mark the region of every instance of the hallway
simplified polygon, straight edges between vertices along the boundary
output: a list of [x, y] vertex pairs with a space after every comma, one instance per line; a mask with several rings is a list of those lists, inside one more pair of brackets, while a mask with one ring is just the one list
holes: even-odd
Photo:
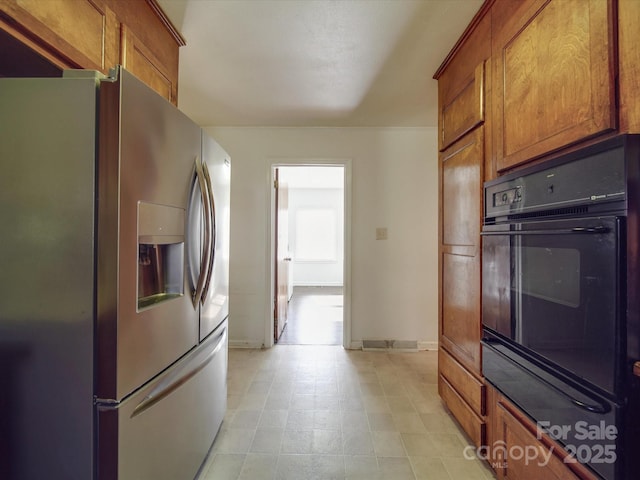
[[343, 287], [294, 287], [293, 294], [289, 304], [287, 324], [278, 342], [279, 345], [343, 345]]

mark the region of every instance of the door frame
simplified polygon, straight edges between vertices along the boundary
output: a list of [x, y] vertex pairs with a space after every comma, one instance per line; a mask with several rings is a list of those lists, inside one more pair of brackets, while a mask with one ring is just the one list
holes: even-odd
[[274, 185], [276, 168], [281, 167], [324, 166], [342, 166], [344, 170], [343, 199], [344, 203], [344, 234], [343, 238], [344, 246], [343, 273], [343, 325], [342, 346], [346, 349], [351, 348], [351, 219], [352, 159], [348, 158], [327, 159], [319, 158], [306, 159], [284, 158], [272, 158], [267, 160], [268, 166], [268, 180], [269, 202], [267, 202], [267, 217], [269, 221], [266, 238], [266, 258], [267, 264], [265, 281], [269, 288], [265, 309], [264, 347], [271, 348], [274, 344], [274, 320], [273, 316], [275, 287], [274, 283], [275, 267], [275, 235], [276, 231], [275, 218], [275, 190]]

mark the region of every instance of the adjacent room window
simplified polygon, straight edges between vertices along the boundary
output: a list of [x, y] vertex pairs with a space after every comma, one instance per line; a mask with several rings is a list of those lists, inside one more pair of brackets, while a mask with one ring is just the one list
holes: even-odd
[[337, 247], [336, 212], [332, 209], [306, 209], [302, 208], [297, 210], [296, 215], [296, 227], [295, 231], [296, 239], [296, 247], [295, 256], [297, 261], [337, 261]]

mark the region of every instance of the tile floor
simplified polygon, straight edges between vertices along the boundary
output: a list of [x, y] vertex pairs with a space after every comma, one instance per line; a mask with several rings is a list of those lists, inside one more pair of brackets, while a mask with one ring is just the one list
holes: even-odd
[[434, 480], [483, 480], [493, 478], [492, 472], [479, 461], [464, 459], [463, 451], [468, 441], [444, 409], [437, 393], [437, 352], [400, 353], [349, 351], [337, 346], [277, 345], [269, 350], [249, 350], [233, 349], [229, 350], [228, 412], [199, 480], [251, 479], [308, 480], [352, 479], [381, 480], [427, 479]]
[[301, 345], [305, 344], [320, 345], [342, 345], [343, 333], [343, 298], [342, 287], [295, 287], [288, 308], [288, 322], [277, 344]]

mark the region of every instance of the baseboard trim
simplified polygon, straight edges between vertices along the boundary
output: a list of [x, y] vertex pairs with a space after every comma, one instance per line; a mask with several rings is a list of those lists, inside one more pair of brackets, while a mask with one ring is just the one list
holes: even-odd
[[363, 341], [355, 341], [351, 342], [348, 348], [352, 350], [375, 351], [400, 352], [435, 351], [438, 350], [438, 341], [409, 341], [387, 340], [365, 340]]
[[438, 349], [438, 345], [439, 345], [437, 341], [419, 341], [418, 344], [418, 350], [425, 351], [423, 350], [432, 351], [437, 351]]
[[265, 347], [262, 343], [258, 343], [246, 341], [231, 341], [230, 339], [229, 344], [229, 348], [240, 349], [261, 349]]

